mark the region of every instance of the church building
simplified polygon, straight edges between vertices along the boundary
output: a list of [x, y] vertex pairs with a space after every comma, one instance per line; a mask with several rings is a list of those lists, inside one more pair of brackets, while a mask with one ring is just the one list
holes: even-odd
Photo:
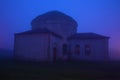
[[31, 25], [31, 30], [19, 33], [15, 33], [14, 38], [14, 54], [15, 58], [23, 60], [42, 61], [49, 61], [51, 62], [59, 60], [90, 60], [105, 60], [109, 59], [108, 45], [109, 37], [101, 35], [94, 33], [77, 33], [77, 29], [78, 25], [76, 21], [71, 17], [61, 12], [57, 11], [51, 11], [46, 13], [36, 17], [36, 18], [32, 20]]

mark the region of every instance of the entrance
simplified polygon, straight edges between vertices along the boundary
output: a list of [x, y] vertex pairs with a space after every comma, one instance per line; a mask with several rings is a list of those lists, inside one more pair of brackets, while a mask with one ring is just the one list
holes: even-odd
[[56, 60], [57, 52], [57, 48], [55, 47], [53, 47], [53, 62], [57, 61]]

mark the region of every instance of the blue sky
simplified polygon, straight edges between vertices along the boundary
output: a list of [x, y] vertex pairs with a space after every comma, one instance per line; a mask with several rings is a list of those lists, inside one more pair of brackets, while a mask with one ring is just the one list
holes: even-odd
[[69, 15], [75, 19], [78, 23], [78, 32], [93, 32], [111, 37], [110, 39], [110, 43], [109, 48], [110, 46], [110, 51], [114, 51], [118, 53], [114, 54], [110, 54], [113, 56], [117, 56], [118, 58], [118, 54], [120, 58], [120, 56], [119, 51], [120, 53], [120, 0], [0, 0], [0, 39], [1, 37], [0, 44], [0, 48], [2, 48], [13, 49], [14, 41], [14, 33], [25, 31], [31, 29], [31, 27], [30, 23], [32, 19], [39, 15], [52, 10], [57, 10], [65, 13]]

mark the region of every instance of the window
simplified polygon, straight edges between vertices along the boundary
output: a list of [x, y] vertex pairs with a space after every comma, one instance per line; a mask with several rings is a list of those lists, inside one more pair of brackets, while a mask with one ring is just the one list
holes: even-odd
[[63, 44], [63, 55], [66, 55], [67, 53], [67, 44]]
[[56, 57], [57, 54], [57, 48], [55, 47], [53, 47], [53, 61], [57, 61], [56, 60], [57, 55]]
[[76, 45], [75, 48], [75, 54], [79, 55], [80, 53], [80, 45]]
[[86, 46], [85, 44], [85, 55], [88, 55], [86, 56], [90, 55], [91, 51], [91, 47], [88, 43]]

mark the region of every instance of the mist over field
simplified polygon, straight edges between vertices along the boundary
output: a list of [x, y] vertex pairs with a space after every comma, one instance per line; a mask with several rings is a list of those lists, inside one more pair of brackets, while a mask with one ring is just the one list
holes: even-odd
[[[8, 59], [13, 59], [14, 57], [14, 51], [9, 49], [2, 49], [1, 47], [0, 52], [0, 59], [5, 59], [3, 58]], [[112, 61], [120, 61], [119, 54], [119, 52], [115, 51], [111, 51], [109, 55], [109, 60]], [[115, 55], [110, 55], [113, 54]], [[117, 56], [116, 57], [116, 55], [117, 55]]]

